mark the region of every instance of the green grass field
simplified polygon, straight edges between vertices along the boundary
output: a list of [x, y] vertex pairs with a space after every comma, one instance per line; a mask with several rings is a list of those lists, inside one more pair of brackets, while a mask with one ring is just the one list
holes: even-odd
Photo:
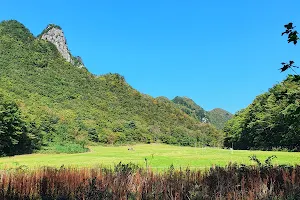
[[[175, 167], [206, 168], [207, 168], [213, 165], [219, 165], [224, 166], [230, 162], [234, 162], [248, 164], [252, 164], [254, 163], [249, 161], [249, 156], [255, 154], [261, 160], [265, 160], [268, 156], [275, 155], [278, 157], [273, 160], [273, 164], [300, 164], [300, 153], [294, 152], [261, 151], [254, 151], [230, 150], [210, 148], [202, 148], [184, 147], [161, 144], [138, 144], [140, 145], [126, 146], [96, 146], [90, 147], [91, 152], [76, 154], [34, 154], [0, 158], [0, 168], [5, 169], [18, 167], [22, 165], [26, 165], [30, 168], [45, 166], [59, 167], [63, 165], [65, 166], [80, 167], [95, 167], [100, 165], [107, 166], [112, 166], [120, 162], [125, 163], [132, 162], [145, 167], [146, 165], [145, 158], [147, 159], [148, 165], [154, 170], [160, 170], [168, 168], [172, 163]], [[128, 150], [131, 146], [134, 150]]]

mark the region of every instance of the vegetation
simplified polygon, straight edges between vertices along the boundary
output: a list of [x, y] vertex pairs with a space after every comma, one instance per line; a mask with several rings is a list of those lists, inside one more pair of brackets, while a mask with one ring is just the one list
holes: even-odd
[[[7, 35], [9, 35], [10, 38], [16, 40], [16, 42], [17, 44], [19, 40], [20, 41], [23, 43], [27, 44], [33, 42], [35, 38], [26, 27], [22, 24], [15, 20], [10, 20], [8, 21], [2, 21], [1, 24], [0, 28], [0, 32], [2, 36]], [[3, 45], [4, 44], [1, 39], [1, 45]], [[9, 48], [5, 49], [8, 50], [9, 50]]]
[[231, 164], [225, 167], [212, 167], [206, 172], [187, 169], [183, 170], [176, 170], [171, 166], [167, 171], [157, 174], [148, 169], [142, 169], [133, 164], [125, 164], [119, 163], [114, 170], [103, 168], [87, 169], [67, 168], [61, 167], [60, 169], [44, 168], [34, 171], [29, 171], [23, 168], [14, 171], [0, 172], [0, 199], [110, 199], [184, 199], [188, 200], [195, 199], [247, 199], [251, 200], [264, 199], [300, 199], [300, 166], [293, 166], [250, 166]]
[[[127, 84], [124, 77], [118, 74], [110, 74], [95, 76], [86, 70], [80, 57], [73, 57], [73, 64], [64, 60], [53, 44], [32, 35], [29, 30], [17, 21], [12, 20], [0, 22], [0, 156], [8, 156], [38, 151], [45, 154], [35, 154], [0, 158], [0, 168], [6, 170], [0, 171], [0, 199], [212, 199], [300, 199], [300, 168], [297, 164], [300, 154], [292, 152], [280, 152], [256, 151], [247, 151], [228, 149], [211, 148], [206, 146], [219, 147], [223, 145], [237, 149], [251, 149], [300, 151], [300, 75], [289, 75], [286, 80], [270, 89], [267, 93], [260, 95], [246, 108], [238, 112], [224, 127], [225, 136], [211, 124], [220, 129], [231, 116], [228, 112], [218, 108], [208, 113], [189, 98], [177, 97], [171, 101], [164, 97], [154, 98], [140, 93]], [[292, 23], [285, 25], [286, 30], [282, 35], [288, 34], [288, 41], [297, 44], [299, 37]], [[293, 60], [282, 64], [281, 71], [296, 68]], [[107, 146], [92, 146], [88, 150], [87, 145], [94, 145], [102, 143]], [[56, 26], [50, 24], [42, 33]], [[171, 146], [166, 144], [180, 145], [189, 147]], [[149, 144], [131, 145], [136, 142]], [[268, 157], [264, 162], [259, 161], [263, 157]], [[229, 161], [236, 163], [225, 166]], [[201, 170], [190, 170], [190, 168], [200, 168]], [[213, 166], [207, 170], [202, 169]]]
[[172, 101], [176, 104], [177, 104], [180, 109], [187, 114], [192, 117], [204, 123], [209, 123], [216, 127], [217, 129], [221, 130], [224, 126], [227, 121], [232, 118], [232, 114], [222, 109], [218, 108], [214, 109], [211, 111], [206, 111], [201, 107], [198, 105], [191, 99], [187, 97], [182, 97], [176, 96]]
[[35, 38], [23, 25], [16, 21], [3, 21], [0, 25], [0, 90], [15, 101], [23, 117], [24, 124], [33, 124], [34, 132], [39, 142], [38, 147], [51, 152], [60, 149], [65, 152], [69, 149], [76, 151], [86, 151], [85, 145], [101, 143], [110, 144], [119, 144], [139, 142], [149, 143], [154, 142], [160, 142], [179, 145], [192, 146], [196, 143], [212, 146], [221, 146], [223, 142], [223, 134], [208, 124], [204, 124], [186, 114], [182, 111], [169, 100], [151, 97], [140, 93], [127, 84], [123, 76], [116, 74], [108, 74], [100, 76], [93, 75], [84, 68], [78, 68], [64, 60], [54, 45], [41, 39]]
[[138, 144], [140, 145], [126, 146], [95, 146], [89, 147], [91, 152], [76, 154], [34, 154], [0, 158], [0, 169], [6, 169], [17, 168], [21, 166], [26, 166], [31, 169], [35, 169], [41, 166], [49, 166], [58, 168], [63, 165], [67, 167], [86, 167], [93, 168], [99, 166], [112, 167], [120, 162], [125, 163], [133, 163], [146, 168], [146, 165], [154, 171], [160, 171], [165, 170], [172, 165], [176, 168], [185, 168], [187, 167], [201, 169], [209, 168], [213, 165], [225, 166], [228, 162], [243, 163], [248, 165], [256, 163], [249, 160], [249, 156], [256, 155], [259, 160], [264, 159], [273, 155], [278, 157], [272, 162], [277, 165], [282, 164], [287, 164], [294, 165], [300, 162], [300, 154], [295, 152], [260, 151], [251, 151], [209, 148], [204, 148], [186, 147], [161, 144]]
[[74, 56], [72, 57], [73, 65], [80, 68], [84, 67], [84, 64], [82, 58], [79, 56]]
[[0, 155], [4, 156], [7, 155], [12, 155], [20, 153], [31, 153], [33, 149], [38, 146], [36, 131], [34, 124], [24, 122], [19, 109], [15, 102], [4, 96], [0, 90], [0, 136], [1, 140], [0, 147]]
[[50, 24], [41, 32], [42, 33], [38, 35], [37, 38], [41, 38], [43, 34], [47, 33], [47, 32], [53, 28], [55, 28], [61, 30], [63, 29], [59, 26], [55, 24]]
[[211, 124], [213, 125], [218, 129], [223, 129], [227, 121], [231, 119], [233, 116], [232, 114], [227, 111], [224, 110], [219, 108], [217, 108], [207, 112], [208, 117]]
[[208, 122], [208, 118], [204, 109], [195, 103], [192, 99], [186, 97], [182, 97], [176, 96], [172, 101], [176, 104], [178, 104], [181, 109], [182, 110], [187, 114], [191, 116], [196, 119], [197, 119], [202, 122]]
[[299, 125], [300, 117], [300, 80], [298, 77], [290, 75], [286, 80], [281, 83], [276, 85], [272, 88], [268, 92], [258, 96], [248, 107], [238, 112], [225, 126], [224, 131], [226, 133], [225, 146], [231, 147], [232, 145], [237, 149], [266, 149], [279, 148], [299, 151], [300, 137], [299, 133], [300, 131], [300, 123]]

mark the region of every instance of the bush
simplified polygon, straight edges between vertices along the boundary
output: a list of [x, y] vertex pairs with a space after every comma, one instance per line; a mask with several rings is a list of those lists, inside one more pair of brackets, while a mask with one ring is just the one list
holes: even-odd
[[69, 154], [76, 153], [83, 153], [89, 151], [87, 150], [90, 150], [82, 145], [76, 143], [68, 142], [64, 144], [49, 144], [49, 146], [45, 147], [43, 151], [42, 149], [42, 152], [47, 153], [65, 153]]

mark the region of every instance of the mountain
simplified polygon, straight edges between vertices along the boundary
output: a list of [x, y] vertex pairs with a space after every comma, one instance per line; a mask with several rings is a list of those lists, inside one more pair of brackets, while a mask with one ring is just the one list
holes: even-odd
[[225, 124], [233, 115], [227, 111], [224, 110], [219, 108], [214, 109], [211, 111], [206, 111], [201, 107], [198, 105], [191, 99], [187, 97], [182, 97], [176, 96], [172, 101], [176, 104], [177, 104], [180, 109], [187, 114], [192, 117], [204, 123], [209, 123], [216, 127], [216, 128], [221, 130], [224, 126]]
[[[16, 112], [23, 124], [19, 128], [28, 139], [32, 149], [44, 149], [48, 151], [81, 151], [85, 144], [97, 143], [120, 144], [135, 142], [161, 142], [170, 144], [189, 145], [194, 146], [196, 142], [204, 145], [217, 146], [222, 145], [223, 134], [209, 124], [203, 123], [185, 113], [172, 102], [165, 98], [155, 98], [141, 93], [133, 88], [126, 82], [124, 77], [118, 74], [107, 74], [98, 76], [91, 74], [83, 64], [82, 60], [77, 57], [72, 56], [68, 49], [62, 29], [56, 25], [49, 25], [37, 38], [22, 24], [14, 20], [0, 22], [0, 96], [10, 102], [3, 105], [17, 105]], [[15, 154], [14, 147], [21, 141], [20, 137], [16, 137], [0, 132], [9, 140], [11, 145], [0, 145], [0, 154]], [[0, 113], [6, 112], [0, 101]], [[9, 153], [3, 151], [9, 146]], [[14, 124], [13, 119], [10, 124]]]
[[179, 106], [181, 110], [185, 112], [185, 113], [198, 120], [201, 122], [206, 123], [208, 122], [208, 118], [206, 114], [206, 112], [203, 108], [198, 105], [191, 99], [187, 97], [182, 97], [176, 96], [172, 101]]
[[255, 149], [270, 150], [274, 148], [277, 149], [284, 149], [296, 151], [300, 151], [300, 75], [289, 75], [284, 81], [270, 88], [268, 92], [262, 94], [256, 97], [254, 101], [246, 108], [236, 113], [232, 119], [228, 121], [223, 131], [226, 132], [225, 145], [229, 147], [232, 145], [237, 149]]
[[72, 56], [69, 50], [66, 41], [66, 37], [65, 39], [64, 33], [60, 26], [53, 24], [51, 24], [47, 26], [38, 37], [40, 39], [46, 40], [50, 42], [55, 45], [57, 49], [62, 56], [64, 58], [69, 62], [74, 65], [80, 68], [81, 68], [85, 67], [83, 63], [81, 58], [79, 56], [75, 57]]
[[216, 127], [218, 129], [223, 129], [227, 121], [231, 119], [234, 116], [229, 112], [220, 108], [216, 108], [212, 110], [207, 112], [207, 115], [210, 123]]

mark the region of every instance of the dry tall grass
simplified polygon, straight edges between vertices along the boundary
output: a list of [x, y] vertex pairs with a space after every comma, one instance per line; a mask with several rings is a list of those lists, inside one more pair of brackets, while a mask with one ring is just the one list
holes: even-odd
[[300, 166], [289, 167], [285, 166], [270, 167], [240, 166], [233, 164], [226, 167], [213, 167], [205, 172], [190, 170], [176, 170], [172, 168], [162, 173], [155, 173], [150, 170], [140, 169], [133, 165], [124, 165], [120, 164], [114, 170], [102, 168], [93, 169], [59, 168], [61, 169], [47, 168], [43, 168], [33, 171], [19, 169], [14, 171], [2, 171], [0, 175], [0, 199], [73, 199], [84, 199], [88, 200], [99, 199], [169, 199], [173, 200], [186, 199], [246, 199], [250, 200], [259, 199], [300, 199]]

